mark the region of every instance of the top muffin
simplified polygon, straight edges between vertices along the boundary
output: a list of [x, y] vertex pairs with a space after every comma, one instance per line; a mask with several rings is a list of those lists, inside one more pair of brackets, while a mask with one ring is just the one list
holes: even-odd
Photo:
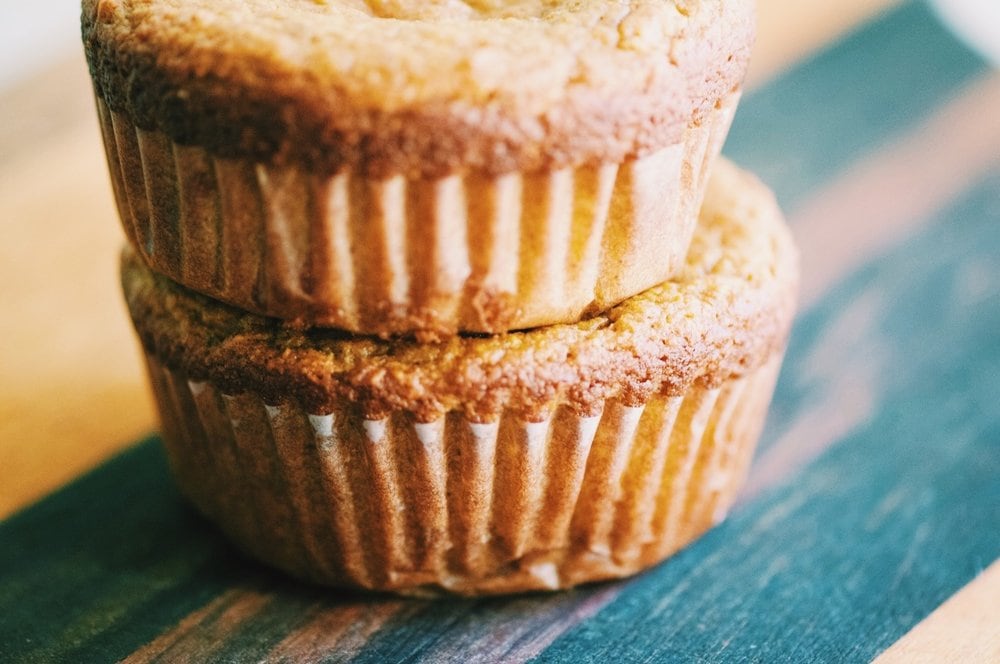
[[589, 161], [614, 162], [647, 154], [677, 140], [683, 130], [739, 85], [745, 72], [754, 26], [750, 0], [529, 0], [515, 1], [397, 0], [83, 0], [84, 40], [98, 94], [116, 111], [126, 112], [140, 127], [158, 127], [182, 144], [201, 144], [219, 155], [247, 157], [269, 162], [290, 160], [332, 173], [346, 166], [371, 174], [435, 177], [461, 169], [493, 173], [547, 169]]
[[754, 30], [752, 0], [531, 2], [230, 0], [83, 0], [83, 32], [118, 210], [130, 242], [149, 268], [205, 295], [297, 327], [326, 327], [385, 337], [404, 335], [432, 341], [464, 332], [493, 333], [579, 321], [670, 278], [683, 266], [710, 169], [726, 136], [740, 93]]

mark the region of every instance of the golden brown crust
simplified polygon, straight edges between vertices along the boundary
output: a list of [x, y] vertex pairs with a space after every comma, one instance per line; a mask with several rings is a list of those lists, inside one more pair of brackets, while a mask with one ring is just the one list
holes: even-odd
[[162, 130], [178, 143], [201, 145], [221, 156], [249, 158], [267, 163], [296, 163], [324, 173], [347, 167], [374, 176], [434, 177], [465, 169], [497, 174], [643, 156], [669, 144], [743, 81], [755, 26], [750, 0], [631, 0], [576, 2], [464, 3], [409, 3], [409, 10], [388, 15], [383, 3], [234, 0], [204, 0], [181, 3], [169, 0], [83, 0], [83, 39], [97, 93], [115, 110], [126, 114], [141, 128]]
[[296, 332], [285, 329], [276, 321], [252, 316], [185, 291], [165, 278], [155, 276], [128, 252], [123, 260], [123, 282], [131, 314], [147, 351], [193, 378], [209, 380], [231, 393], [254, 392], [276, 404], [292, 399], [313, 413], [328, 413], [345, 400], [356, 404], [363, 416], [377, 420], [396, 410], [407, 410], [423, 421], [431, 421], [446, 412], [458, 410], [474, 421], [491, 421], [505, 408], [534, 419], [564, 403], [585, 414], [610, 397], [639, 404], [654, 392], [681, 394], [694, 384], [713, 386], [763, 364], [782, 347], [793, 315], [797, 276], [797, 253], [772, 196], [762, 183], [722, 162], [714, 173], [685, 269], [675, 278], [586, 321], [491, 337], [459, 337], [437, 344], [355, 338], [327, 331]]

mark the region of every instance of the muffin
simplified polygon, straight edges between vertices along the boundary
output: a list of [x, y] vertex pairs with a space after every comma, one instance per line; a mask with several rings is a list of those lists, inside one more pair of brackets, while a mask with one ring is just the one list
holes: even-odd
[[145, 264], [191, 289], [257, 314], [281, 318], [294, 327], [323, 326], [382, 336], [414, 334], [427, 341], [461, 331], [493, 333], [580, 320], [671, 277], [682, 267], [711, 163], [720, 149], [740, 93], [754, 31], [753, 0], [541, 1], [307, 0], [83, 0], [83, 33], [118, 210], [131, 244]]
[[171, 467], [184, 494], [247, 553], [296, 576], [329, 585], [413, 593], [444, 591], [474, 594], [547, 590], [631, 574], [668, 556], [722, 519], [743, 479], [767, 411], [794, 308], [798, 257], [771, 195], [757, 180], [722, 162], [715, 171], [686, 263], [678, 276], [586, 321], [487, 337], [454, 337], [436, 344], [351, 337], [334, 331], [298, 331], [202, 297], [149, 270], [130, 249], [123, 257], [123, 289], [145, 353]]

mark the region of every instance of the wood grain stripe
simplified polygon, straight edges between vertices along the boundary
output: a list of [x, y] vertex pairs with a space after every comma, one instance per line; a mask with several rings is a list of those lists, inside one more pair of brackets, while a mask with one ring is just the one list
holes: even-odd
[[[865, 160], [804, 204], [790, 221], [802, 255], [802, 307], [814, 307], [831, 288], [849, 274], [930, 223], [934, 214], [1000, 161], [1000, 114], [984, 114], [983, 108], [1000, 108], [1000, 75], [993, 74], [979, 80], [909, 134]], [[886, 304], [874, 290], [849, 303], [825, 328], [814, 354], [801, 370], [813, 377], [822, 376], [830, 382], [824, 397], [797, 414], [777, 441], [766, 448], [756, 462], [739, 501], [745, 503], [795, 473], [865, 421], [874, 409], [873, 383], [882, 367], [868, 358], [855, 358], [843, 365], [844, 350], [860, 342]]]
[[269, 599], [263, 593], [239, 589], [232, 589], [220, 595], [200, 609], [188, 615], [173, 628], [123, 660], [123, 664], [151, 664], [156, 662], [209, 660], [213, 647], [221, 641], [231, 637], [247, 619], [264, 609]]
[[933, 113], [939, 106], [989, 70], [984, 63], [941, 26], [926, 2], [911, 0], [885, 16], [867, 24], [809, 61], [747, 96], [738, 112], [724, 150], [735, 162], [749, 167], [776, 190], [780, 204], [794, 211], [802, 201], [852, 167], [859, 160], [879, 150]]
[[[260, 661], [277, 662], [298, 662], [317, 661], [336, 652], [340, 662], [361, 649], [371, 634], [408, 604], [402, 600], [383, 601], [365, 600], [342, 604], [333, 599], [321, 599], [318, 594], [297, 592], [291, 588], [272, 590], [248, 588], [234, 588], [220, 595], [198, 610], [191, 613], [172, 628], [123, 660], [124, 664], [151, 664], [161, 662], [245, 661], [245, 657], [228, 658], [227, 651], [246, 643], [245, 635], [268, 633], [279, 636], [259, 645], [264, 655]], [[283, 619], [275, 622], [274, 615], [283, 615]]]
[[404, 601], [380, 602], [362, 601], [339, 607], [323, 607], [316, 610], [309, 619], [290, 631], [287, 636], [268, 653], [267, 661], [295, 663], [337, 660], [346, 661], [362, 651], [369, 639], [387, 620], [406, 608], [408, 603]]
[[981, 663], [1000, 662], [1000, 560], [998, 560], [973, 581], [953, 596], [875, 660], [875, 664], [936, 664], [944, 662]]
[[798, 209], [790, 221], [802, 252], [803, 269], [802, 300], [805, 307], [813, 306], [836, 281], [924, 225], [934, 212], [965, 190], [993, 164], [1000, 162], [1000, 114], [983, 110], [1000, 108], [1000, 74], [993, 74], [976, 81], [915, 130], [852, 168]]

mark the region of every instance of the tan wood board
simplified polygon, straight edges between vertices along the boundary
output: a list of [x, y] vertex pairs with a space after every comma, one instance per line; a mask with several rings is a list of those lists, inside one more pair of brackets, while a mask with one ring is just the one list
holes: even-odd
[[996, 561], [978, 577], [953, 596], [875, 660], [876, 664], [932, 664], [950, 662], [969, 664], [984, 664], [1000, 662], [1000, 561]]

